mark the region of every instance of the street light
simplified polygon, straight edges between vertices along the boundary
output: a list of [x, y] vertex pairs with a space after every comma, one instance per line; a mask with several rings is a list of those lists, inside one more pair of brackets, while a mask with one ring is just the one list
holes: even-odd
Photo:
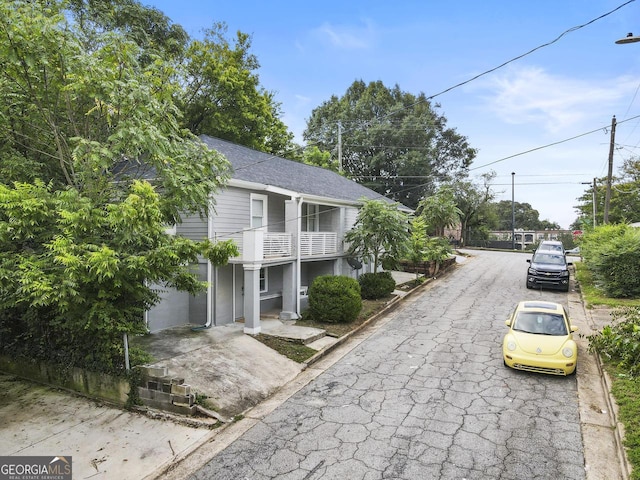
[[623, 44], [640, 42], [640, 37], [638, 36], [634, 36], [633, 33], [628, 33], [626, 37], [615, 41], [616, 44]]
[[514, 184], [515, 172], [512, 172], [512, 249], [515, 250], [515, 215], [514, 196]]
[[[592, 199], [593, 221], [593, 226], [595, 229], [596, 225], [596, 178], [593, 179]], [[591, 182], [581, 182], [581, 184], [587, 185], [591, 185]]]

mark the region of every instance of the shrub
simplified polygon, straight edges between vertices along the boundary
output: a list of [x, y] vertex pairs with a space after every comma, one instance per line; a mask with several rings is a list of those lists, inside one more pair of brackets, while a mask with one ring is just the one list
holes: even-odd
[[348, 323], [354, 321], [358, 316], [362, 308], [362, 301], [361, 297], [360, 286], [357, 280], [349, 277], [341, 276], [326, 275], [316, 277], [309, 288], [309, 313], [315, 321], [330, 323]]
[[589, 341], [589, 349], [591, 352], [595, 351], [599, 353], [610, 361], [626, 370], [632, 375], [637, 376], [640, 372], [640, 307], [628, 307], [616, 310], [612, 313], [614, 320], [613, 324], [605, 326], [600, 332], [587, 337]]
[[598, 288], [602, 289], [606, 295], [614, 298], [633, 297], [640, 296], [640, 278], [637, 274], [640, 269], [640, 230], [623, 224], [617, 225], [607, 225], [599, 227], [584, 236], [581, 243], [581, 251], [586, 266], [592, 274]]
[[376, 299], [385, 297], [389, 295], [394, 291], [396, 284], [390, 272], [384, 271], [386, 272], [370, 273], [362, 274], [359, 279], [362, 299]]

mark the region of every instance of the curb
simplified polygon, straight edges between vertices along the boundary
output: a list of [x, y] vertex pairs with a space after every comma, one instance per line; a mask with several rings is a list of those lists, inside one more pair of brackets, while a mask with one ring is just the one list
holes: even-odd
[[[608, 374], [604, 369], [602, 359], [599, 353], [593, 352], [591, 354], [595, 360], [595, 364], [599, 374], [601, 386], [604, 394], [603, 396], [606, 403], [613, 436], [615, 444], [616, 453], [620, 467], [622, 478], [628, 480], [632, 469], [627, 457], [623, 442], [624, 440], [624, 428], [622, 423], [618, 420], [617, 411], [617, 405], [614, 398], [612, 398], [611, 393], [612, 382]], [[582, 308], [589, 325], [593, 331], [598, 331], [592, 315], [591, 311], [585, 307], [584, 298], [580, 289], [580, 296]]]

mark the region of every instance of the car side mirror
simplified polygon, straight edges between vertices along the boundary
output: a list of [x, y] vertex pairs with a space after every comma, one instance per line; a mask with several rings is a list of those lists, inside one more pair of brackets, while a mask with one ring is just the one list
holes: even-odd
[[527, 263], [531, 263], [531, 259], [527, 259], [526, 261]]
[[571, 333], [577, 332], [580, 329], [576, 326], [572, 325], [570, 329], [571, 331]]
[[573, 264], [573, 262], [567, 262], [568, 267], [569, 266], [572, 266]]
[[505, 322], [505, 325], [509, 327], [511, 326], [511, 319], [507, 319]]

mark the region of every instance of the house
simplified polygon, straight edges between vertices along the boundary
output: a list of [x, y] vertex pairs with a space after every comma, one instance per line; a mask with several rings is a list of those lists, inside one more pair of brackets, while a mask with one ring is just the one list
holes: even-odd
[[176, 233], [195, 240], [219, 240], [234, 239], [242, 255], [231, 259], [228, 265], [218, 268], [203, 258], [197, 267], [200, 280], [209, 281], [209, 289], [195, 298], [185, 292], [166, 290], [160, 303], [147, 312], [146, 319], [149, 330], [153, 332], [177, 325], [192, 324], [206, 327], [217, 326], [243, 321], [245, 333], [256, 334], [261, 331], [260, 316], [267, 312], [278, 312], [281, 319], [298, 319], [306, 299], [307, 289], [315, 277], [326, 274], [356, 276], [371, 266], [349, 259], [343, 237], [355, 222], [362, 199], [381, 199], [379, 194], [331, 171], [285, 159], [215, 138], [201, 136], [206, 145], [224, 155], [232, 165], [232, 176], [225, 188], [214, 196], [216, 210], [205, 220], [196, 215], [187, 217], [176, 228]]

